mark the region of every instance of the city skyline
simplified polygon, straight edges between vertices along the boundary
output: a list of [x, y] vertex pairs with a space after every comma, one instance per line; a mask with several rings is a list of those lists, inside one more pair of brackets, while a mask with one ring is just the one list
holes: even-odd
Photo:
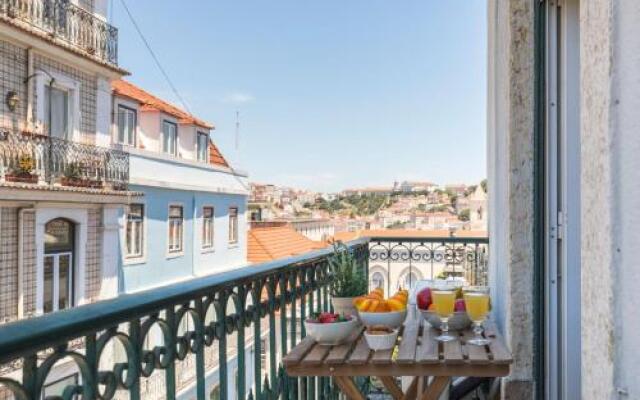
[[[427, 175], [440, 182], [476, 182], [486, 177], [486, 83], [486, 6], [483, 0], [443, 3], [410, 1], [401, 7], [383, 2], [351, 2], [347, 4], [299, 4], [289, 1], [266, 5], [223, 2], [217, 4], [154, 2], [152, 15], [143, 11], [152, 4], [147, 1], [128, 2], [130, 10], [191, 112], [217, 125], [211, 136], [234, 166], [249, 172], [251, 180], [306, 188], [319, 191], [333, 191], [356, 186], [378, 186], [394, 180], [416, 180]], [[179, 105], [180, 101], [162, 77], [119, 2], [115, 2], [110, 18], [120, 29], [120, 65], [131, 71], [146, 71], [129, 78], [135, 83]], [[235, 146], [236, 111], [240, 112], [239, 151]], [[186, 12], [193, 16], [190, 20], [175, 19], [174, 15]]]

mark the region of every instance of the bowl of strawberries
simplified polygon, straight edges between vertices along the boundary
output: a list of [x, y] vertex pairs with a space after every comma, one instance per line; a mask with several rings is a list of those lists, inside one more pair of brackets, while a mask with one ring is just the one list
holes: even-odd
[[358, 316], [361, 322], [366, 326], [384, 326], [392, 328], [396, 328], [402, 325], [406, 318], [407, 313], [408, 291], [404, 290], [400, 290], [388, 299], [384, 299], [384, 290], [381, 288], [377, 288], [366, 295], [355, 298], [353, 302], [358, 312]]
[[314, 314], [304, 322], [307, 335], [311, 337], [319, 343], [329, 345], [335, 345], [343, 343], [359, 325], [356, 316], [347, 316], [335, 313], [323, 312]]

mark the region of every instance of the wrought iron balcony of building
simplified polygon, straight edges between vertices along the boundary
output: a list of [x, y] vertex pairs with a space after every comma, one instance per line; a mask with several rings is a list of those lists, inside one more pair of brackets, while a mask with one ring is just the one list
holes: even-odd
[[119, 150], [71, 141], [39, 134], [2, 132], [0, 136], [0, 182], [9, 182], [19, 184], [66, 186], [76, 188], [114, 190], [127, 190], [129, 178], [129, 154]]
[[18, 25], [22, 25], [31, 29], [37, 33], [41, 33], [52, 39], [57, 39], [76, 49], [80, 50], [88, 55], [106, 63], [117, 66], [118, 29], [95, 15], [92, 11], [74, 4], [69, 0], [0, 0], [0, 18]]
[[[110, 399], [128, 395], [130, 399], [151, 398], [175, 399], [178, 392], [194, 386], [193, 397], [202, 400], [211, 398], [230, 399], [234, 390], [236, 399], [338, 399], [337, 385], [328, 377], [293, 378], [286, 375], [278, 360], [306, 336], [304, 320], [314, 312], [331, 310], [329, 257], [333, 254], [331, 247], [298, 256], [223, 272], [28, 319], [0, 325], [0, 399], [11, 394], [18, 400], [40, 399], [54, 365], [66, 360], [74, 364], [81, 378], [65, 388], [63, 398]], [[361, 238], [347, 244], [361, 270], [372, 280], [375, 267], [384, 264], [403, 270], [410, 266], [415, 274], [436, 269], [444, 274], [443, 265], [457, 266], [451, 274], [465, 277], [470, 284], [485, 284], [488, 247], [488, 238], [421, 237], [391, 238]], [[209, 373], [216, 370], [220, 380], [215, 395], [206, 388]], [[376, 390], [365, 379], [362, 390], [370, 392]], [[233, 376], [232, 368], [236, 368], [235, 389], [227, 377]], [[73, 345], [80, 340], [84, 348], [78, 349]], [[153, 329], [160, 337], [151, 340]], [[145, 394], [150, 387], [154, 395]], [[117, 358], [112, 354], [117, 347]]]

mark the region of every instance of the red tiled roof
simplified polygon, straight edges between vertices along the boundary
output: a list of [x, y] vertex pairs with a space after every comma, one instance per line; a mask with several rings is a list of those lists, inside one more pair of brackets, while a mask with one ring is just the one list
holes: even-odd
[[218, 165], [226, 167], [230, 167], [228, 163], [212, 140], [210, 140], [209, 149], [209, 160], [210, 164]]
[[326, 247], [326, 243], [312, 241], [288, 226], [278, 227], [255, 228], [248, 230], [248, 261], [254, 263], [265, 262], [302, 254], [308, 252]]
[[191, 124], [210, 129], [214, 129], [213, 125], [197, 118], [175, 106], [151, 94], [137, 86], [124, 80], [115, 80], [112, 84], [112, 89], [115, 94], [129, 98], [140, 103], [142, 111], [160, 111], [178, 118], [179, 123]]

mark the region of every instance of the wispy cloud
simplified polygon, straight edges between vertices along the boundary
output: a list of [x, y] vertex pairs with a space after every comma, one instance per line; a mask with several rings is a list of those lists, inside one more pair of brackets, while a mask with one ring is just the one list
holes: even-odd
[[255, 101], [255, 97], [252, 95], [248, 93], [238, 92], [234, 92], [224, 97], [223, 101], [226, 103], [237, 104], [244, 104], [249, 103]]

